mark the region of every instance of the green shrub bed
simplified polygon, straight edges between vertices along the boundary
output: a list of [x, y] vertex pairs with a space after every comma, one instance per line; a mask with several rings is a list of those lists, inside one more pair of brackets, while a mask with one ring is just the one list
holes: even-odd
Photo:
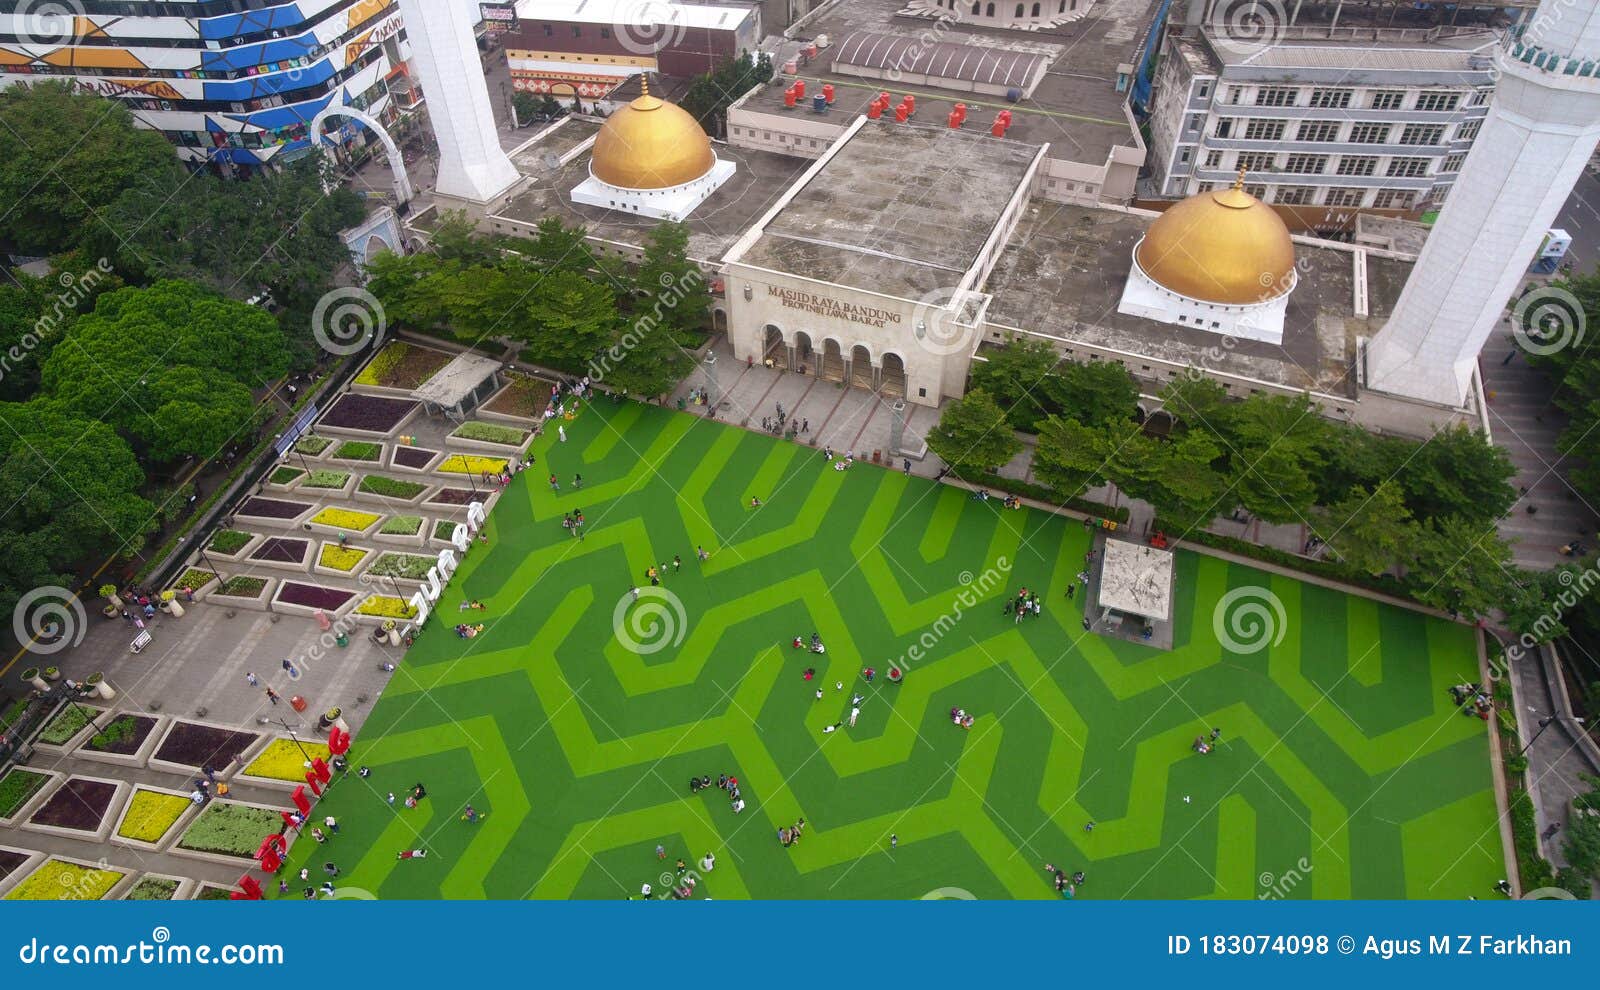
[[258, 848], [265, 835], [280, 833], [283, 828], [282, 817], [276, 811], [214, 800], [190, 826], [179, 841], [179, 846], [188, 850], [236, 856], [251, 856]]

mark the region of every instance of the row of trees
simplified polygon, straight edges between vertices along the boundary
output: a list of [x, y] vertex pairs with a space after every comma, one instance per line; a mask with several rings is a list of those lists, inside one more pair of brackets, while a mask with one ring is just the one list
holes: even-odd
[[662, 223], [647, 235], [642, 262], [634, 268], [598, 259], [587, 246], [584, 228], [564, 226], [558, 218], [545, 218], [533, 239], [483, 237], [473, 233], [471, 222], [457, 215], [446, 218], [434, 232], [434, 253], [401, 257], [384, 253], [370, 262], [368, 287], [383, 305], [388, 319], [470, 343], [491, 339], [519, 345], [527, 361], [574, 374], [589, 374], [618, 389], [647, 396], [662, 394], [688, 373], [693, 361], [685, 347], [697, 345], [711, 301], [708, 282], [688, 256], [689, 230], [684, 224]]
[[1380, 436], [1323, 418], [1306, 397], [1257, 395], [1234, 401], [1217, 382], [1199, 377], [1176, 380], [1162, 393], [1163, 405], [1176, 419], [1171, 436], [1152, 436], [1137, 419], [1138, 387], [1118, 363], [1066, 363], [1044, 342], [1016, 341], [995, 353], [987, 366], [974, 369], [972, 392], [948, 408], [928, 441], [932, 450], [959, 471], [977, 477], [1023, 451], [1015, 430], [1034, 433], [1033, 474], [1061, 499], [1076, 498], [1107, 484], [1154, 506], [1163, 525], [1179, 533], [1202, 531], [1216, 519], [1242, 512], [1268, 523], [1302, 523], [1327, 543], [1331, 557], [1355, 575], [1394, 575], [1417, 600], [1461, 612], [1483, 614], [1523, 597], [1525, 580], [1511, 568], [1509, 547], [1497, 536], [1496, 523], [1514, 504], [1513, 467], [1504, 453], [1467, 428], [1446, 429], [1426, 443]]
[[755, 56], [745, 52], [738, 58], [727, 62], [715, 72], [696, 77], [680, 102], [682, 108], [696, 118], [708, 135], [718, 137], [726, 135], [726, 115], [730, 105], [757, 85], [771, 81], [774, 75], [774, 67], [770, 56], [766, 54]]

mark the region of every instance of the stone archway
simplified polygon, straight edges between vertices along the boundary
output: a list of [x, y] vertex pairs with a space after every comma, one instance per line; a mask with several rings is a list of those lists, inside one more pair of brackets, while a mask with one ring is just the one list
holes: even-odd
[[337, 107], [331, 105], [316, 115], [310, 126], [310, 136], [313, 143], [325, 141], [332, 142], [322, 128], [329, 119], [340, 117], [352, 119], [376, 133], [384, 147], [393, 175], [393, 184], [398, 206], [404, 206], [414, 198], [414, 191], [399, 147], [382, 124], [365, 112], [353, 107]]
[[823, 379], [834, 382], [841, 382], [845, 380], [846, 368], [844, 359], [838, 341], [830, 338], [825, 340], [820, 374]]
[[876, 386], [876, 376], [869, 349], [863, 345], [858, 344], [852, 348], [850, 356], [850, 386], [872, 389]]
[[907, 388], [906, 374], [903, 359], [897, 354], [890, 352], [884, 354], [880, 374], [881, 381], [880, 392], [884, 397], [898, 399], [905, 397]]
[[797, 331], [795, 335], [794, 351], [797, 370], [802, 374], [809, 375], [815, 375], [819, 373], [817, 356], [809, 334], [803, 331]]
[[1151, 437], [1162, 438], [1170, 437], [1174, 431], [1176, 424], [1176, 419], [1171, 413], [1164, 409], [1158, 409], [1145, 416], [1143, 423], [1143, 431]]
[[774, 325], [769, 324], [765, 327], [762, 359], [764, 363], [781, 370], [788, 369], [788, 348], [781, 330]]
[[723, 309], [718, 308], [712, 311], [712, 319], [713, 331], [719, 333], [726, 333], [728, 328], [728, 319], [727, 312]]

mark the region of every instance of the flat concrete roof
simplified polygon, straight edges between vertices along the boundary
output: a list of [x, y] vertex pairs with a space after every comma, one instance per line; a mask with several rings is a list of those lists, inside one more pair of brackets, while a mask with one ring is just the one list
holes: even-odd
[[1154, 218], [1116, 210], [1064, 205], [1034, 199], [984, 289], [993, 297], [986, 317], [991, 323], [1290, 387], [1343, 395], [1354, 394], [1355, 382], [1350, 372], [1356, 337], [1375, 333], [1392, 309], [1411, 267], [1410, 263], [1368, 257], [1369, 317], [1354, 315], [1352, 255], [1349, 251], [1295, 244], [1299, 285], [1290, 296], [1281, 346], [1234, 338], [1225, 343], [1222, 335], [1121, 314], [1116, 310], [1131, 267], [1131, 252]]
[[[1007, 136], [1029, 144], [1052, 144], [1052, 158], [1095, 165], [1103, 165], [1112, 147], [1138, 145], [1123, 108], [1129, 93], [1116, 91], [1117, 65], [1130, 62], [1157, 12], [1158, 0], [1099, 0], [1085, 18], [1052, 30], [1016, 31], [899, 15], [901, 0], [845, 0], [808, 25], [805, 38], [826, 34], [834, 43], [798, 73], [808, 84], [808, 96], [827, 81], [837, 87], [833, 115], [847, 118], [863, 113], [876, 94], [887, 89], [896, 99], [908, 93], [917, 96], [918, 120], [943, 126], [956, 102], [968, 104], [968, 128], [986, 130], [1000, 109], [1012, 109], [1013, 125]], [[862, 78], [834, 68], [833, 59], [843, 41], [855, 31], [903, 35], [926, 45], [934, 42], [1006, 48], [1049, 55], [1052, 66], [1031, 97], [1013, 105], [1000, 97]], [[791, 114], [784, 106], [785, 77], [781, 76], [744, 104], [748, 109]]]
[[1165, 621], [1170, 618], [1174, 568], [1174, 554], [1169, 551], [1115, 539], [1106, 539], [1099, 583], [1098, 603], [1101, 607], [1156, 621]]
[[976, 259], [1037, 154], [1038, 146], [951, 129], [868, 121], [773, 220], [738, 262], [905, 298], [917, 298], [939, 289], [955, 287]]

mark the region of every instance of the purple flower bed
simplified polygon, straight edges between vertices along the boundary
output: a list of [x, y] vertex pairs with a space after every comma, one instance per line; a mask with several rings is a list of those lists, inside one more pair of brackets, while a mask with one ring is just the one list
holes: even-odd
[[309, 545], [309, 541], [297, 539], [272, 538], [265, 541], [249, 557], [253, 560], [273, 561], [294, 564], [303, 564]]
[[257, 733], [236, 731], [180, 721], [174, 725], [154, 755], [155, 759], [197, 768], [207, 766], [219, 769], [238, 757], [259, 739]]
[[98, 828], [104, 818], [116, 788], [112, 783], [72, 777], [30, 818], [30, 823], [91, 832]]
[[9, 850], [0, 850], [0, 879], [4, 879], [17, 869], [30, 857], [26, 854]]
[[423, 469], [437, 455], [436, 451], [416, 447], [398, 446], [394, 454], [394, 462], [398, 465], [414, 469]]
[[292, 519], [311, 508], [310, 504], [256, 497], [249, 499], [237, 510], [238, 514], [263, 518], [280, 519]]
[[321, 426], [386, 433], [398, 426], [418, 405], [414, 401], [350, 393], [339, 399], [320, 421]]
[[87, 749], [97, 752], [118, 755], [131, 755], [138, 752], [156, 725], [156, 719], [139, 715], [125, 714], [114, 719], [99, 732], [91, 737], [85, 745]]
[[277, 596], [277, 600], [284, 603], [322, 609], [331, 611], [340, 608], [355, 597], [355, 593], [294, 582], [285, 582]]
[[426, 501], [435, 504], [466, 505], [481, 497], [471, 489], [448, 488], [442, 488]]

